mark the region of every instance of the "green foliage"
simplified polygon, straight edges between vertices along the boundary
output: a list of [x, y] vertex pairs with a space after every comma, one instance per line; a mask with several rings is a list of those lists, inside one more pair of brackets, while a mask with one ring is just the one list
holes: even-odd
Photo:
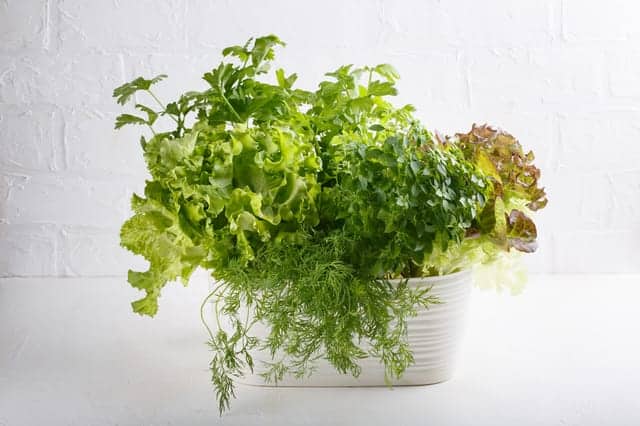
[[403, 136], [390, 136], [381, 144], [371, 144], [352, 136], [346, 144], [342, 137], [333, 139], [333, 158], [343, 164], [335, 174], [336, 185], [324, 188], [323, 209], [333, 217], [332, 227], [342, 227], [355, 239], [349, 259], [359, 270], [368, 271], [374, 276], [386, 275], [414, 277], [416, 268], [423, 264], [425, 256], [432, 252], [434, 244], [437, 240], [444, 250], [451, 243], [460, 243], [474, 219], [479, 205], [483, 202], [482, 193], [484, 181], [454, 147], [445, 151], [435, 148], [427, 134], [420, 130], [413, 130]]
[[[384, 279], [372, 280], [343, 260], [352, 240], [338, 230], [328, 235], [316, 234], [298, 242], [288, 242], [265, 246], [257, 253], [251, 268], [247, 268], [240, 262], [232, 262], [223, 270], [215, 271], [216, 278], [225, 283], [216, 294], [222, 303], [216, 310], [231, 319], [230, 333], [222, 332], [214, 336], [213, 380], [218, 396], [221, 411], [228, 408], [228, 397], [233, 394], [233, 379], [241, 375], [246, 366], [252, 367], [253, 361], [249, 354], [250, 349], [259, 346], [275, 357], [263, 374], [267, 382], [279, 382], [287, 373], [301, 378], [312, 373], [315, 361], [321, 357], [327, 359], [339, 373], [357, 376], [360, 372], [358, 361], [367, 356], [376, 356], [384, 362], [388, 379], [398, 378], [414, 360], [406, 342], [406, 320], [415, 314], [418, 307], [438, 302], [428, 294], [428, 288], [410, 289], [405, 282], [395, 285]], [[247, 334], [249, 327], [242, 322], [242, 306], [252, 306], [252, 320], [268, 324], [270, 333], [265, 341], [260, 342]], [[364, 341], [370, 345], [368, 352], [362, 349]]]
[[[359, 375], [359, 359], [370, 356], [382, 360], [388, 380], [399, 377], [414, 360], [407, 342], [406, 321], [420, 308], [439, 302], [424, 288], [410, 288], [405, 281], [391, 283], [389, 279], [444, 274], [499, 259], [511, 249], [534, 251], [536, 228], [527, 214], [545, 205], [544, 192], [536, 186], [540, 172], [531, 165], [532, 154], [523, 155], [520, 145], [509, 135], [475, 127], [470, 134], [439, 141], [414, 118], [412, 106], [394, 107], [385, 97], [395, 95], [398, 73], [388, 64], [359, 68], [347, 65], [329, 73], [314, 92], [294, 88], [297, 76], [277, 69], [271, 84], [259, 79], [269, 72], [275, 48], [285, 44], [272, 34], [222, 50], [227, 60], [203, 75], [206, 90], [187, 92], [165, 106], [150, 89], [165, 76], [150, 79], [138, 78], [114, 90], [117, 103], [124, 104], [137, 94], [149, 96], [159, 107], [134, 104], [142, 116], [123, 114], [116, 119], [116, 129], [126, 125], [147, 125], [153, 134], [140, 140], [151, 179], [146, 182], [144, 196], [132, 196], [133, 215], [121, 228], [121, 244], [149, 261], [148, 271], [129, 271], [129, 283], [146, 294], [132, 305], [136, 313], [154, 316], [163, 286], [179, 278], [186, 284], [196, 267], [208, 269], [220, 284], [203, 303], [202, 320], [208, 299], [215, 301], [217, 328], [209, 331], [212, 352], [211, 373], [220, 411], [228, 410], [236, 379], [255, 365], [250, 351], [261, 348], [273, 356], [264, 373], [265, 380], [278, 382], [287, 374], [299, 377], [312, 374], [316, 360], [326, 358], [341, 374]], [[250, 334], [256, 322], [267, 324], [270, 335], [263, 341]], [[168, 118], [176, 124], [170, 132], [155, 132], [154, 125]]]
[[114, 88], [113, 97], [115, 97], [118, 104], [123, 105], [127, 103], [136, 92], [141, 91], [150, 91], [151, 86], [165, 79], [168, 75], [159, 75], [151, 79], [146, 79], [139, 77], [130, 82], [124, 84], [115, 89]]

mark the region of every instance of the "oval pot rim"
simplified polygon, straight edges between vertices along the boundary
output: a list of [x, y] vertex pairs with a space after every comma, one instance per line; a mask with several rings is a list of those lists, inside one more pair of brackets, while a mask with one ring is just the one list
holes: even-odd
[[467, 269], [464, 269], [460, 271], [449, 274], [433, 276], [422, 277], [400, 278], [396, 278], [387, 280], [392, 283], [397, 284], [403, 281], [407, 280], [408, 284], [431, 283], [435, 283], [446, 280], [450, 280], [460, 278], [471, 275], [472, 269], [471, 268]]

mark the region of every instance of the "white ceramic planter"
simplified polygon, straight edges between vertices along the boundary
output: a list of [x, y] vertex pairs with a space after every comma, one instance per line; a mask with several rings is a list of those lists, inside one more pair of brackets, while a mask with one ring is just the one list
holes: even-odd
[[[430, 294], [438, 297], [441, 303], [430, 305], [428, 309], [420, 309], [417, 316], [408, 321], [408, 339], [414, 355], [415, 363], [407, 369], [401, 379], [391, 382], [395, 385], [421, 385], [432, 384], [448, 380], [453, 375], [458, 350], [465, 327], [468, 301], [471, 288], [471, 271], [463, 271], [445, 276], [409, 279], [409, 285], [413, 287], [432, 287]], [[362, 369], [361, 375], [357, 378], [347, 375], [339, 374], [326, 360], [320, 360], [314, 373], [309, 377], [298, 379], [288, 376], [278, 382], [277, 386], [311, 387], [340, 386], [386, 386], [384, 379], [384, 367], [377, 359], [367, 358], [360, 361]], [[262, 361], [272, 361], [267, 353], [255, 350], [252, 354], [255, 364], [254, 373], [246, 372], [245, 377], [237, 380], [241, 383], [260, 386], [274, 386], [265, 383], [259, 374], [262, 370]], [[256, 323], [250, 333], [259, 338], [265, 338], [268, 333], [267, 327]]]

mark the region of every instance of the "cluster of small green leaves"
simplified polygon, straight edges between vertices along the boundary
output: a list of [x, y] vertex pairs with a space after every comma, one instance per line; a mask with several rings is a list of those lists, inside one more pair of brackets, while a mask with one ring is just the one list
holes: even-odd
[[414, 277], [424, 275], [425, 259], [433, 250], [436, 240], [443, 251], [450, 244], [459, 244], [474, 221], [479, 207], [483, 202], [483, 190], [485, 182], [454, 148], [446, 152], [429, 146], [428, 135], [419, 134], [416, 138], [410, 133], [401, 138], [389, 137], [382, 146], [373, 146], [353, 141], [337, 147], [345, 165], [337, 174], [337, 185], [323, 192], [323, 207], [334, 212], [334, 216], [350, 234], [357, 237], [358, 244], [351, 254], [350, 261], [360, 269], [367, 270], [374, 276], [385, 274], [392, 276]]
[[424, 275], [426, 258], [432, 251], [436, 240], [444, 250], [450, 243], [459, 244], [476, 218], [479, 207], [484, 204], [485, 179], [456, 146], [439, 145], [412, 115], [412, 107], [394, 108], [383, 96], [396, 94], [394, 83], [397, 75], [388, 64], [375, 67], [352, 70], [347, 66], [327, 75], [333, 79], [321, 83], [314, 97], [314, 105], [309, 114], [318, 139], [324, 167], [320, 180], [323, 190], [320, 198], [322, 226], [326, 229], [343, 229], [355, 243], [347, 255], [348, 263], [373, 277], [386, 276], [412, 277]]
[[[442, 273], [463, 266], [458, 260], [481, 244], [502, 248], [495, 238], [496, 228], [508, 222], [511, 242], [530, 232], [527, 221], [517, 213], [505, 216], [492, 211], [495, 222], [487, 221], [487, 205], [503, 202], [509, 197], [498, 197], [497, 181], [467, 141], [440, 143], [412, 116], [412, 106], [394, 107], [385, 97], [396, 94], [397, 73], [389, 64], [362, 68], [340, 67], [313, 93], [293, 88], [297, 76], [277, 69], [274, 85], [258, 79], [269, 70], [275, 47], [283, 44], [276, 36], [266, 36], [224, 49], [223, 56], [231, 59], [203, 75], [207, 90], [183, 93], [176, 101], [163, 105], [151, 88], [165, 77], [138, 78], [115, 89], [116, 102], [124, 104], [141, 95], [149, 95], [159, 107], [134, 104], [141, 115], [123, 114], [116, 119], [116, 129], [128, 124], [149, 126], [153, 136], [140, 139], [151, 180], [146, 182], [144, 196], [132, 196], [133, 215], [121, 229], [121, 245], [149, 260], [148, 271], [129, 271], [129, 283], [147, 294], [132, 304], [135, 313], [155, 315], [162, 286], [179, 278], [185, 283], [197, 266], [209, 269], [220, 284], [209, 297], [215, 301], [218, 328], [210, 333], [212, 379], [221, 413], [234, 395], [234, 381], [255, 364], [250, 351], [260, 348], [269, 352], [273, 359], [265, 373], [266, 380], [278, 381], [286, 374], [301, 376], [311, 373], [318, 357], [326, 358], [340, 373], [359, 375], [358, 360], [370, 355], [383, 361], [388, 379], [399, 377], [413, 361], [407, 342], [406, 320], [420, 307], [438, 302], [424, 289], [411, 289], [405, 283], [391, 284], [388, 278], [421, 276]], [[261, 342], [249, 332], [257, 321], [269, 326], [269, 337]], [[510, 197], [508, 205], [533, 201], [529, 190]], [[154, 126], [166, 117], [176, 124], [171, 131], [157, 132]], [[502, 157], [489, 156], [489, 161], [504, 162]], [[514, 163], [511, 172], [529, 163]]]

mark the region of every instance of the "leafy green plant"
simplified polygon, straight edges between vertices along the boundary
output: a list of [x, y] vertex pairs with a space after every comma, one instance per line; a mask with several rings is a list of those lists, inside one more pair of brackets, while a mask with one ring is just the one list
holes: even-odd
[[[147, 79], [140, 77], [115, 89], [116, 102], [123, 104], [143, 96], [151, 97], [157, 106], [134, 103], [140, 114], [121, 114], [115, 126], [142, 125], [149, 127], [152, 136], [140, 140], [151, 179], [147, 181], [143, 196], [132, 196], [133, 216], [122, 225], [121, 245], [149, 260], [147, 271], [129, 271], [128, 282], [146, 295], [132, 304], [138, 314], [156, 315], [161, 289], [169, 282], [180, 278], [185, 284], [196, 267], [208, 269], [219, 284], [203, 303], [201, 314], [210, 337], [212, 379], [221, 413], [230, 406], [235, 380], [254, 367], [251, 351], [259, 348], [272, 354], [264, 374], [265, 380], [277, 382], [287, 374], [301, 377], [312, 373], [317, 359], [326, 358], [340, 374], [360, 374], [359, 360], [370, 356], [382, 360], [388, 380], [400, 377], [414, 359], [407, 343], [406, 322], [418, 309], [439, 302], [425, 289], [409, 288], [404, 278], [443, 274], [493, 261], [515, 250], [529, 252], [535, 249], [536, 230], [529, 212], [543, 207], [547, 200], [538, 185], [539, 171], [512, 136], [484, 126], [441, 142], [419, 123], [411, 106], [395, 107], [386, 98], [396, 94], [397, 73], [390, 65], [356, 68], [347, 65], [329, 73], [314, 92], [294, 88], [296, 76], [277, 69], [272, 82], [265, 81], [276, 47], [285, 45], [273, 34], [222, 50], [227, 60], [203, 76], [207, 89], [183, 93], [176, 101], [164, 105], [151, 89], [166, 76]], [[261, 341], [250, 333], [257, 321], [269, 325], [269, 336]], [[216, 330], [208, 327], [204, 309], [210, 301], [215, 307]], [[174, 125], [171, 131], [156, 132], [158, 121], [169, 119]]]

